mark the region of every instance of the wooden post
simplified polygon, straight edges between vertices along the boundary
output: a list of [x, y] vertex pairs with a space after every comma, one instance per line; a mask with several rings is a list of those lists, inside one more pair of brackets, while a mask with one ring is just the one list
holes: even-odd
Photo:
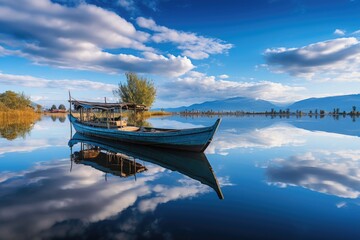
[[[71, 94], [69, 89], [69, 108], [70, 118], [72, 116], [71, 105]], [[70, 139], [72, 136], [72, 125], [70, 121]], [[72, 166], [71, 167], [72, 169]]]
[[71, 111], [71, 94], [69, 89], [69, 103], [70, 107], [69, 105], [70, 116], [72, 112]]
[[70, 160], [71, 164], [70, 169], [70, 173], [72, 171], [73, 163], [73, 159], [74, 161], [73, 156], [72, 145], [70, 148]]

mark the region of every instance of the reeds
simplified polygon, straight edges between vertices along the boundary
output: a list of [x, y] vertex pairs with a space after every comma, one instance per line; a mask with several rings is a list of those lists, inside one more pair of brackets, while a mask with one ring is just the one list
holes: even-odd
[[32, 109], [26, 109], [24, 110], [0, 110], [0, 125], [2, 121], [3, 122], [8, 122], [15, 121], [13, 122], [29, 121], [38, 120], [41, 116], [41, 114], [39, 113], [34, 112]]
[[143, 113], [144, 115], [144, 117], [148, 117], [159, 116], [168, 116], [172, 115], [172, 113], [163, 111], [148, 111]]

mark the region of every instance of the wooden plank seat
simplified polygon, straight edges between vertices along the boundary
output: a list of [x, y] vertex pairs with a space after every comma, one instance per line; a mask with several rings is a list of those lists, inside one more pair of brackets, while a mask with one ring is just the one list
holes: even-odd
[[134, 131], [139, 131], [140, 128], [139, 127], [131, 126], [126, 126], [124, 127], [118, 128], [118, 130], [123, 131], [131, 131], [136, 132]]

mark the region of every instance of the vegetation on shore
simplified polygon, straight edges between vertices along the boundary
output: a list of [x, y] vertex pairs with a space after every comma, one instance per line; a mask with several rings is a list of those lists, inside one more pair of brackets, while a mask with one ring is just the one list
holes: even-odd
[[128, 82], [124, 83], [119, 83], [118, 89], [114, 90], [113, 93], [115, 96], [120, 98], [122, 102], [133, 103], [146, 106], [150, 108], [155, 100], [156, 94], [156, 89], [153, 82], [145, 78], [140, 77], [135, 73], [125, 73], [127, 81]]
[[28, 97], [23, 94], [24, 93], [19, 94], [11, 91], [7, 91], [0, 94], [0, 136], [9, 140], [12, 140], [18, 137], [25, 137], [27, 133], [31, 130], [35, 122], [41, 118], [41, 106], [37, 105], [35, 110], [31, 105], [31, 102]]
[[345, 112], [347, 111], [342, 111], [338, 108], [334, 108], [332, 112], [327, 112], [324, 110], [319, 110], [315, 109], [314, 111], [310, 110], [309, 112], [298, 110], [294, 111], [290, 111], [290, 109], [282, 110], [277, 110], [271, 109], [271, 111], [259, 112], [232, 111], [215, 111], [211, 110], [207, 111], [198, 111], [194, 110], [190, 111], [183, 111], [178, 114], [185, 116], [216, 116], [236, 116], [257, 115], [261, 115], [275, 117], [273, 116], [286, 117], [294, 116], [299, 117], [305, 116], [314, 117], [319, 117], [321, 118], [325, 116], [332, 116], [337, 117], [341, 116], [346, 117], [344, 116], [359, 117], [360, 115], [360, 111], [357, 111], [356, 106], [352, 106], [351, 111]]
[[0, 94], [0, 118], [12, 118], [17, 119], [15, 118], [32, 117], [36, 117], [41, 111], [41, 105], [37, 105], [35, 109], [31, 104], [30, 98], [26, 96], [22, 93], [16, 93], [12, 91], [7, 91], [5, 92]]

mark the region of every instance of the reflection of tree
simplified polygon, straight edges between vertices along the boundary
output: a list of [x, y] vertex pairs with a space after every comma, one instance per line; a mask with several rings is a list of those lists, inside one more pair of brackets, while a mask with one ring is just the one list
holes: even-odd
[[61, 123], [65, 122], [66, 118], [65, 116], [61, 116], [60, 118], [59, 116], [59, 120]]
[[12, 118], [0, 118], [0, 137], [5, 138], [9, 140], [13, 140], [19, 137], [25, 137], [27, 133], [28, 133], [32, 130], [34, 123], [40, 119], [40, 116], [35, 116], [32, 118], [20, 118], [16, 119]]
[[55, 122], [57, 118], [56, 116], [52, 115], [51, 114], [51, 118], [53, 122]]
[[129, 112], [127, 121], [129, 125], [139, 126], [140, 127], [142, 126], [147, 127], [151, 127], [151, 124], [147, 121], [145, 120], [149, 117], [144, 116], [144, 114], [143, 113], [139, 113]]

